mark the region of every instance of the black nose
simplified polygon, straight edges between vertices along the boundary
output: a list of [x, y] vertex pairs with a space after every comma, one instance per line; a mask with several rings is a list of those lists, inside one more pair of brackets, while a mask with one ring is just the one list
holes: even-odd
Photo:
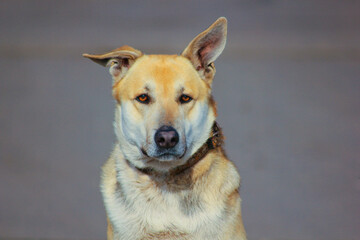
[[163, 126], [157, 130], [155, 134], [155, 141], [158, 147], [163, 148], [171, 148], [175, 146], [179, 141], [179, 136], [177, 132], [173, 127], [169, 126]]

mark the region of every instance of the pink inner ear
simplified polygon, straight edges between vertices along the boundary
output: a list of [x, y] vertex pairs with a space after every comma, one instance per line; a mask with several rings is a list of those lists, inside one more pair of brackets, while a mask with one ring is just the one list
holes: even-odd
[[221, 41], [220, 37], [214, 34], [213, 34], [201, 44], [201, 48], [199, 49], [198, 54], [202, 67], [205, 67], [203, 66], [211, 63], [209, 62], [208, 62], [213, 56], [214, 55], [214, 51], [219, 45]]

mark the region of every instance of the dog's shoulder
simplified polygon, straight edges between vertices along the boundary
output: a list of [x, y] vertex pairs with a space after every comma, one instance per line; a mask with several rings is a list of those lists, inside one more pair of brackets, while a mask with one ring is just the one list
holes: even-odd
[[[108, 159], [102, 167], [101, 172], [102, 172], [101, 177], [102, 182], [100, 183], [103, 185], [112, 185], [116, 184], [116, 167], [115, 155], [116, 150], [113, 150], [113, 151]], [[112, 183], [114, 184], [111, 184]]]
[[207, 194], [210, 196], [215, 192], [213, 191], [218, 191], [218, 197], [222, 198], [222, 200], [226, 202], [229, 197], [230, 199], [232, 195], [238, 195], [238, 189], [240, 185], [240, 176], [235, 166], [226, 156], [221, 149], [209, 153], [206, 157], [195, 166], [193, 170], [193, 178], [196, 178], [198, 176], [203, 176], [194, 183], [199, 187], [198, 191], [202, 192], [202, 194]]

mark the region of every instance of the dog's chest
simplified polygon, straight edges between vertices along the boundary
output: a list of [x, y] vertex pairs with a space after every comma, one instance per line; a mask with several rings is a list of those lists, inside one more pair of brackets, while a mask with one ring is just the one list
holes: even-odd
[[125, 236], [129, 239], [146, 239], [146, 235], [149, 239], [205, 239], [204, 237], [220, 232], [219, 227], [219, 221], [224, 210], [220, 208], [221, 204], [213, 204], [216, 200], [203, 195], [195, 189], [175, 190], [170, 191], [167, 187], [156, 187], [148, 183], [144, 183], [122, 184], [118, 182], [116, 190], [112, 196], [104, 196], [106, 208], [115, 230], [119, 233], [119, 236]]

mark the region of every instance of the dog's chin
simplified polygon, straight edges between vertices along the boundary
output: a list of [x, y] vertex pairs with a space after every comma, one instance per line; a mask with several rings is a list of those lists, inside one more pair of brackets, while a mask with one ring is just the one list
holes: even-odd
[[181, 158], [182, 155], [177, 155], [165, 153], [157, 156], [151, 157], [161, 162], [166, 162], [175, 161]]
[[143, 149], [141, 149], [141, 151], [144, 157], [144, 163], [149, 167], [162, 171], [166, 171], [170, 168], [176, 167], [177, 166], [183, 164], [184, 160], [184, 156], [186, 155], [186, 149], [184, 149], [181, 153], [173, 151], [175, 152], [168, 151], [162, 152], [155, 154], [150, 154]]
[[150, 154], [143, 149], [141, 149], [142, 154], [147, 158], [152, 160], [156, 160], [162, 162], [166, 162], [175, 161], [181, 159], [185, 155], [186, 151], [186, 150], [180, 153], [177, 152], [167, 151], [154, 154]]

